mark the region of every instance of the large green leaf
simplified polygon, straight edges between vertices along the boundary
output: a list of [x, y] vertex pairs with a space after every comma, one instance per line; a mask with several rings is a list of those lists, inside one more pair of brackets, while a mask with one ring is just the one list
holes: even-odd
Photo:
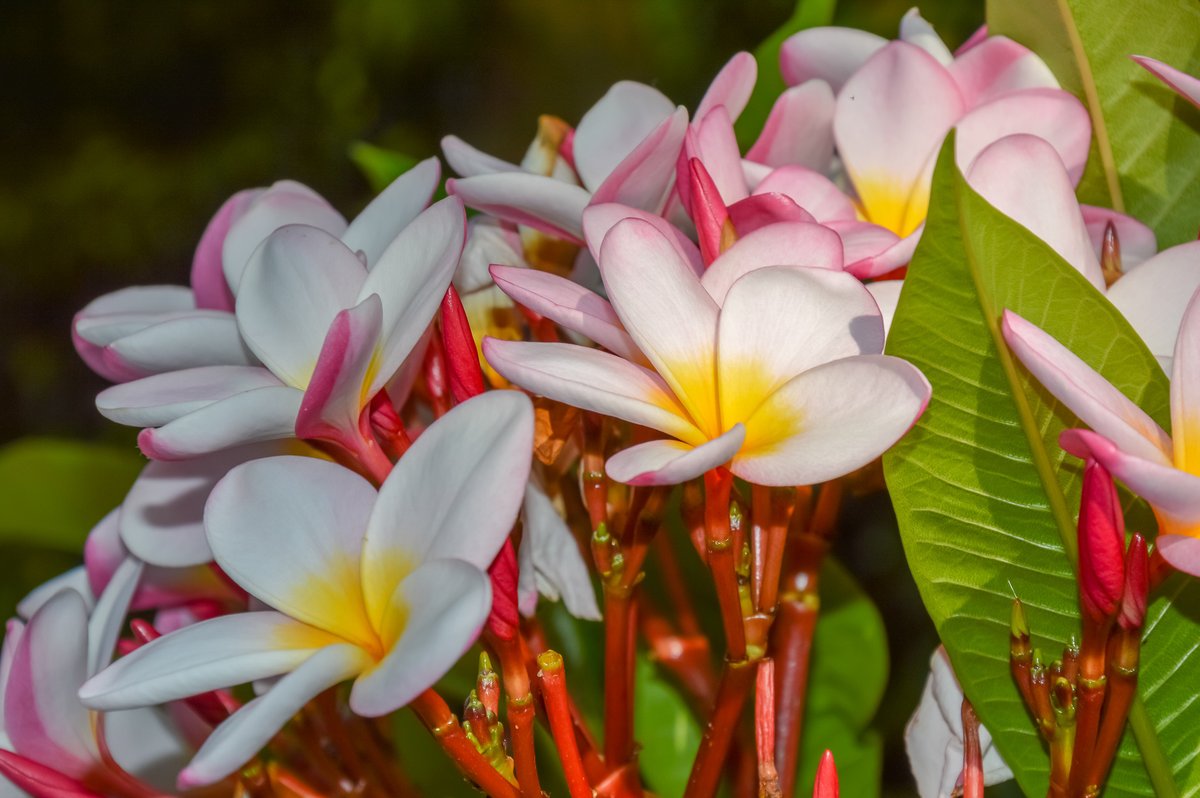
[[46, 438], [26, 438], [11, 443], [0, 449], [0, 541], [56, 550], [75, 555], [80, 554], [82, 544], [93, 525], [120, 503], [145, 461], [134, 448], [123, 449], [101, 444]]
[[[967, 693], [1028, 795], [1045, 794], [1048, 758], [1008, 675], [1008, 619], [1014, 591], [1026, 604], [1035, 637], [1052, 657], [1079, 628], [1073, 557], [1074, 514], [1079, 495], [1079, 466], [1057, 447], [1058, 431], [1077, 422], [1015, 363], [1003, 345], [998, 326], [1002, 310], [1009, 307], [1063, 342], [1163, 425], [1168, 425], [1168, 385], [1164, 374], [1124, 319], [1085, 279], [1032, 234], [999, 213], [968, 187], [952, 161], [952, 139], [945, 144], [935, 172], [931, 208], [923, 238], [912, 262], [889, 337], [888, 351], [918, 365], [934, 385], [931, 404], [913, 431], [884, 458], [885, 471], [913, 575]], [[1200, 670], [1199, 584], [1181, 580], [1169, 583], [1149, 609], [1141, 681], [1142, 704], [1135, 706], [1136, 736], [1150, 768], [1173, 773], [1179, 789], [1156, 783], [1160, 796], [1200, 792], [1200, 770], [1195, 761], [1195, 729], [1200, 727], [1200, 702], [1194, 701]], [[1128, 734], [1106, 791], [1109, 797], [1153, 794], [1147, 772]]]
[[798, 0], [791, 16], [753, 51], [758, 65], [758, 77], [753, 93], [745, 109], [738, 119], [735, 127], [739, 144], [743, 151], [752, 144], [761, 131], [775, 101], [786, 87], [780, 69], [780, 50], [784, 41], [793, 34], [808, 28], [831, 24], [836, 6], [836, 0]]
[[1127, 57], [1132, 54], [1151, 56], [1191, 73], [1200, 72], [1200, 4], [1192, 0], [987, 0], [987, 17], [990, 33], [1006, 35], [1034, 50], [1047, 62], [1063, 86], [1085, 102], [1092, 117], [1094, 134], [1091, 156], [1079, 193], [1082, 201], [1112, 207], [1134, 215], [1154, 228], [1163, 247], [1195, 238], [1200, 206], [1200, 111], [1178, 97]]

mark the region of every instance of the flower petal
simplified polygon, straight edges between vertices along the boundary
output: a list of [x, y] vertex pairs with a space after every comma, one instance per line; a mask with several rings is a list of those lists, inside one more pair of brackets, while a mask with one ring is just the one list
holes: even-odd
[[384, 660], [356, 680], [350, 695], [350, 708], [357, 714], [368, 717], [382, 716], [403, 706], [442, 677], [475, 641], [491, 609], [492, 599], [491, 587], [486, 574], [471, 564], [455, 559], [439, 559], [425, 562], [398, 585], [388, 611], [395, 636]]
[[1023, 226], [1047, 244], [1103, 292], [1105, 283], [1076, 199], [1072, 185], [1060, 158], [1052, 147], [1044, 140], [1030, 134], [1016, 134], [999, 139], [978, 154], [966, 173], [969, 184], [997, 209]]
[[237, 319], [243, 338], [259, 359], [286, 384], [302, 389], [307, 386], [327, 331], [334, 318], [343, 309], [358, 303], [356, 297], [368, 274], [359, 258], [336, 237], [317, 228], [301, 225], [289, 225], [273, 232], [254, 253], [246, 267], [238, 293]]
[[827, 82], [813, 79], [787, 89], [777, 98], [758, 138], [745, 155], [747, 159], [773, 167], [797, 165], [819, 170], [828, 167], [833, 155], [833, 139], [834, 93]]
[[590, 191], [596, 190], [628, 155], [656, 128], [675, 111], [675, 107], [665, 95], [650, 86], [630, 81], [620, 81], [612, 86], [598, 102], [584, 114], [576, 128], [573, 144], [575, 166], [584, 186]]
[[598, 262], [602, 244], [609, 231], [619, 222], [627, 218], [635, 218], [640, 219], [652, 225], [667, 237], [680, 255], [692, 268], [697, 275], [703, 274], [704, 266], [698, 246], [681, 231], [661, 216], [617, 203], [601, 203], [589, 206], [583, 213], [583, 228], [589, 250], [594, 259]]
[[293, 181], [284, 180], [278, 182], [258, 195], [241, 216], [232, 224], [225, 237], [222, 249], [223, 268], [227, 282], [235, 296], [239, 295], [242, 278], [252, 255], [273, 232], [282, 227], [295, 224], [311, 226], [325, 232], [334, 237], [339, 237], [346, 231], [346, 220], [325, 199], [308, 187]]
[[1184, 313], [1175, 348], [1170, 389], [1172, 436], [1174, 447], [1174, 463], [1177, 468], [1200, 477], [1200, 291], [1196, 291]]
[[483, 352], [490, 365], [507, 379], [532, 393], [548, 397], [564, 403], [656, 429], [678, 438], [698, 443], [704, 440], [668, 387], [657, 374], [614, 355], [585, 347], [566, 344], [511, 342], [487, 337], [483, 343]]
[[975, 46], [961, 52], [948, 67], [968, 107], [976, 107], [1010, 92], [1034, 88], [1058, 88], [1059, 84], [1046, 64], [1033, 52], [1004, 36], [992, 36], [984, 39]]
[[808, 268], [840, 272], [842, 265], [842, 241], [835, 232], [821, 225], [803, 222], [782, 222], [760, 228], [740, 238], [714, 261], [701, 279], [701, 284], [717, 304], [723, 306], [730, 288], [744, 276], [765, 267], [777, 267]]
[[79, 691], [79, 699], [88, 707], [104, 711], [156, 705], [218, 689], [271, 677], [293, 670], [319, 649], [343, 641], [275, 611], [256, 611], [223, 616], [192, 625], [152, 641], [121, 658], [86, 682]]
[[1131, 216], [1106, 208], [1081, 204], [1080, 208], [1094, 252], [1100, 258], [1103, 246], [1103, 241], [1106, 228], [1111, 222], [1117, 235], [1123, 271], [1127, 273], [1154, 256], [1158, 251], [1157, 240], [1153, 230]]
[[669, 196], [676, 169], [676, 162], [688, 131], [688, 119], [686, 110], [680, 107], [657, 126], [623, 159], [618, 163], [600, 185], [596, 187], [591, 201], [597, 203], [615, 202], [656, 213], [662, 210]]
[[441, 139], [442, 152], [448, 164], [460, 177], [469, 177], [486, 174], [521, 171], [519, 166], [488, 154], [474, 147], [456, 136], [448, 135]]
[[702, 430], [709, 434], [717, 434], [718, 418], [714, 385], [716, 322], [718, 308], [687, 263], [680, 258], [670, 241], [653, 226], [639, 219], [627, 219], [618, 223], [606, 236], [601, 252], [600, 266], [609, 298], [628, 332]]
[[606, 463], [605, 469], [609, 477], [618, 482], [634, 485], [676, 485], [701, 476], [707, 471], [726, 464], [736, 455], [745, 440], [746, 430], [739, 422], [719, 436], [697, 447], [674, 440], [655, 440], [630, 447], [611, 456]]
[[795, 86], [818, 78], [829, 84], [835, 93], [867, 62], [870, 57], [888, 43], [886, 39], [862, 30], [839, 27], [816, 27], [796, 33], [783, 42], [780, 52], [780, 65], [784, 79], [789, 86]]
[[440, 181], [441, 163], [434, 157], [417, 163], [389, 185], [354, 219], [340, 238], [352, 252], [365, 254], [368, 268], [373, 268], [386, 248], [417, 216], [429, 203]]
[[1072, 188], [1081, 180], [1091, 141], [1091, 125], [1087, 110], [1079, 100], [1069, 93], [1058, 89], [1033, 89], [1009, 94], [973, 109], [958, 122], [956, 138], [956, 161], [964, 172], [981, 152], [994, 142], [1009, 135], [1026, 134], [1040, 138], [1051, 145], [1065, 166]]
[[865, 286], [877, 303], [884, 324], [885, 338], [892, 322], [903, 285], [903, 280], [882, 280], [869, 283]]
[[381, 330], [382, 305], [378, 294], [370, 294], [355, 307], [339, 312], [331, 325], [295, 421], [296, 436], [305, 439], [320, 439], [340, 443], [350, 451], [356, 451], [356, 442], [360, 439], [359, 424], [363, 409], [370, 401], [371, 370], [376, 366]]
[[210, 404], [176, 419], [161, 427], [143, 429], [138, 438], [139, 449], [148, 457], [157, 460], [180, 460], [213, 453], [237, 446], [293, 438], [296, 418], [303, 398], [303, 392], [287, 386], [278, 385], [248, 390]]
[[234, 315], [228, 312], [199, 310], [176, 315], [116, 340], [106, 348], [105, 357], [116, 358], [119, 364], [113, 367], [143, 374], [151, 374], [198, 367], [221, 365], [246, 366], [257, 365], [256, 359], [243, 342]]
[[1184, 535], [1160, 534], [1155, 541], [1156, 549], [1169, 564], [1176, 569], [1193, 576], [1200, 576], [1200, 538]]
[[1200, 79], [1179, 70], [1163, 62], [1144, 56], [1130, 55], [1133, 60], [1178, 93], [1182, 97], [1200, 109]]
[[919, 10], [914, 7], [904, 14], [900, 23], [900, 39], [904, 41], [917, 46], [932, 56], [944, 66], [949, 66], [954, 59], [949, 49], [927, 20], [921, 16]]
[[880, 355], [863, 355], [830, 362], [802, 373], [771, 395], [747, 421], [747, 442], [730, 468], [736, 475], [756, 484], [775, 486], [816, 484], [841, 476], [867, 464], [891, 447], [915, 422], [928, 403], [931, 387], [920, 371], [904, 360]]
[[279, 386], [279, 382], [266, 368], [243, 366], [207, 366], [155, 375], [106, 389], [97, 396], [96, 405], [101, 415], [118, 423], [134, 426], [158, 426], [172, 421], [214, 403], [250, 390]]
[[702, 119], [716, 106], [724, 106], [731, 117], [736, 120], [745, 107], [752, 93], [757, 77], [757, 63], [753, 55], [747, 52], [738, 52], [722, 68], [710, 85], [696, 109], [695, 118]]
[[850, 79], [838, 97], [834, 120], [834, 133], [838, 149], [868, 220], [886, 227], [904, 237], [925, 219], [933, 157], [947, 131], [961, 118], [965, 106], [948, 71], [924, 50], [902, 41], [894, 41], [872, 56]]
[[745, 236], [763, 227], [780, 222], [815, 222], [813, 216], [797, 204], [791, 197], [775, 192], [754, 194], [729, 206], [727, 210], [729, 220], [739, 236]]
[[1161, 363], [1170, 363], [1185, 311], [1191, 298], [1200, 287], [1200, 242], [1189, 242], [1163, 251], [1125, 274], [1108, 289], [1107, 298], [1125, 317]]
[[724, 203], [729, 205], [747, 197], [748, 190], [739, 149], [729, 113], [723, 106], [717, 106], [688, 131], [685, 152], [688, 159], [699, 159], [715, 184]]
[[533, 439], [533, 411], [529, 399], [517, 391], [492, 391], [460, 404], [428, 428], [402, 457], [381, 488], [378, 503], [372, 513], [363, 546], [361, 573], [367, 611], [379, 630], [395, 590], [414, 567], [436, 558], [456, 558], [470, 563], [482, 572], [492, 562], [515, 522], [529, 472]]
[[95, 674], [108, 665], [111, 660], [132, 599], [144, 572], [144, 563], [129, 555], [118, 567], [102, 593], [98, 596], [87, 625], [87, 674]]
[[495, 265], [491, 270], [496, 285], [515, 301], [568, 329], [587, 337], [621, 357], [635, 362], [644, 360], [636, 345], [621, 326], [619, 319], [607, 300], [568, 279], [539, 270]]
[[773, 170], [755, 189], [755, 194], [775, 192], [788, 196], [819, 222], [836, 221], [854, 222], [858, 217], [853, 202], [828, 178], [816, 171], [801, 166], [787, 165]]
[[1171, 441], [1165, 432], [1142, 410], [1073, 353], [1048, 334], [1016, 314], [1005, 310], [1001, 324], [1004, 337], [1012, 352], [1042, 385], [1088, 426], [1130, 454], [1166, 465], [1170, 464]]
[[286, 456], [257, 460], [235, 467], [215, 486], [205, 507], [204, 523], [215, 560], [233, 581], [266, 604], [302, 622], [369, 648], [376, 639], [365, 613], [359, 575], [364, 536], [377, 494], [368, 481], [346, 468], [317, 458]]
[[367, 392], [367, 398], [374, 395], [396, 372], [429, 326], [451, 281], [464, 245], [466, 228], [465, 214], [461, 199], [448, 197], [428, 208], [400, 233], [382, 255], [361, 287], [356, 302], [360, 302], [374, 293], [379, 295], [382, 305], [382, 336], [375, 373]]
[[370, 662], [369, 656], [360, 648], [346, 644], [337, 644], [322, 648], [277, 682], [267, 693], [252, 700], [215, 728], [191, 762], [178, 776], [179, 789], [188, 789], [212, 784], [235, 772], [269, 742], [304, 705], [321, 692], [361, 672]]
[[506, 172], [480, 175], [446, 181], [446, 192], [459, 197], [467, 206], [502, 219], [531, 227], [555, 237], [582, 244], [581, 215], [591, 199], [590, 193], [583, 188], [548, 177], [521, 172]]
[[263, 192], [263, 189], [246, 189], [235, 194], [223, 203], [206, 227], [198, 244], [193, 259], [190, 281], [195, 297], [196, 308], [222, 310], [232, 312], [234, 308], [234, 297], [224, 274], [222, 254], [225, 240], [231, 227]]
[[[549, 497], [531, 480], [526, 489], [522, 516], [523, 532], [520, 555], [523, 565], [528, 560], [532, 572], [527, 576], [525, 567], [521, 571], [521, 593], [529, 592], [525, 583], [530, 577], [534, 583], [531, 587], [535, 599], [538, 592], [555, 601], [560, 597], [569, 613], [578, 618], [599, 621], [601, 617], [588, 567], [573, 534]], [[523, 606], [522, 613], [532, 615], [533, 607], [527, 613]]]

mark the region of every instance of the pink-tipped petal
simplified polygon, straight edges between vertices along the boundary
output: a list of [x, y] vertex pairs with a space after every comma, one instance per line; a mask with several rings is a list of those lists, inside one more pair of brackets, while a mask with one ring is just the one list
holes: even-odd
[[104, 356], [112, 368], [146, 375], [198, 367], [222, 365], [244, 366], [257, 365], [257, 360], [243, 342], [234, 316], [230, 311], [198, 310], [172, 316], [132, 334], [117, 339], [105, 349]]
[[493, 391], [463, 402], [428, 428], [404, 455], [382, 487], [363, 544], [362, 581], [367, 610], [379, 629], [394, 592], [415, 565], [441, 557], [466, 561], [482, 572], [490, 565], [515, 523], [529, 473], [534, 432], [532, 404], [518, 391]]
[[981, 38], [977, 45], [960, 52], [949, 69], [968, 107], [976, 107], [1011, 92], [1034, 88], [1059, 88], [1057, 81], [1042, 59], [1026, 48], [1003, 36]]
[[623, 160], [675, 111], [675, 107], [667, 97], [652, 87], [630, 81], [620, 81], [612, 86], [600, 100], [585, 113], [575, 130], [573, 152], [576, 170], [587, 190], [594, 191], [601, 186]]
[[802, 208], [790, 197], [780, 193], [769, 192], [755, 194], [737, 202], [728, 207], [729, 217], [738, 236], [745, 236], [766, 226], [782, 222], [815, 222], [814, 216]]
[[381, 334], [382, 306], [378, 294], [371, 294], [355, 307], [340, 312], [331, 324], [295, 421], [296, 437], [337, 442], [353, 452], [359, 437], [359, 422], [364, 408], [373, 395], [368, 392], [372, 376], [371, 369], [377, 367], [377, 357]]
[[656, 440], [630, 447], [611, 456], [606, 463], [605, 469], [609, 477], [618, 482], [634, 485], [676, 485], [701, 476], [708, 470], [727, 464], [737, 453], [744, 442], [746, 431], [744, 426], [738, 423], [725, 433], [697, 447], [673, 440]]
[[828, 168], [833, 154], [833, 136], [834, 94], [827, 82], [814, 79], [785, 90], [776, 101], [758, 138], [746, 154], [747, 159], [773, 167], [799, 165], [818, 170]]
[[[919, 237], [916, 232], [902, 240], [890, 230], [868, 222], [852, 221], [832, 221], [825, 224], [839, 234], [842, 240], [845, 270], [864, 280], [886, 273], [906, 264], [915, 248], [915, 242]], [[912, 246], [907, 245], [912, 240]]]
[[1176, 569], [1193, 576], [1200, 576], [1200, 537], [1185, 535], [1160, 534], [1155, 540], [1155, 544], [1158, 551], [1169, 564]]
[[284, 180], [276, 183], [256, 196], [229, 228], [222, 247], [222, 260], [226, 280], [235, 296], [239, 295], [242, 278], [253, 253], [274, 231], [287, 225], [299, 224], [313, 227], [339, 238], [347, 228], [345, 219], [324, 198], [308, 187], [293, 181]]
[[79, 780], [34, 760], [0, 748], [0, 774], [9, 781], [0, 783], [0, 793], [7, 798], [22, 798], [27, 795], [36, 798], [103, 798], [100, 794], [92, 791]]
[[723, 106], [717, 106], [695, 124], [688, 132], [685, 152], [688, 159], [699, 159], [712, 179], [724, 204], [729, 205], [745, 198], [748, 194], [740, 153], [729, 113]]
[[843, 221], [852, 222], [858, 218], [853, 201], [830, 180], [818, 172], [803, 166], [789, 165], [775, 169], [757, 185], [754, 194], [775, 193], [787, 195], [819, 222]]
[[503, 172], [520, 172], [520, 167], [481, 151], [456, 136], [448, 135], [441, 140], [442, 152], [448, 164], [460, 177], [466, 177]]
[[842, 241], [835, 232], [821, 225], [804, 222], [783, 222], [761, 228], [739, 239], [713, 262], [701, 280], [701, 284], [718, 305], [723, 305], [730, 288], [744, 276], [759, 269], [778, 266], [840, 272], [842, 265]]
[[263, 189], [246, 189], [235, 194], [223, 203], [206, 227], [198, 244], [193, 259], [190, 280], [197, 308], [221, 310], [232, 312], [234, 307], [234, 297], [224, 274], [222, 254], [225, 240], [233, 223], [238, 220], [261, 194]]
[[1191, 474], [1200, 475], [1200, 291], [1196, 291], [1184, 313], [1173, 355], [1170, 394], [1174, 463], [1176, 467]]
[[802, 31], [788, 38], [780, 49], [780, 64], [783, 76], [789, 86], [795, 86], [817, 78], [829, 84], [835, 93], [839, 92], [848, 79], [863, 66], [871, 56], [887, 44], [887, 40], [877, 35], [856, 29], [837, 27], [817, 27]]
[[693, 157], [689, 159], [680, 158], [680, 185], [687, 185], [687, 190], [679, 193], [687, 202], [692, 221], [695, 226], [703, 263], [707, 265], [712, 263], [727, 244], [732, 224], [725, 201], [703, 162], [699, 158]]
[[[1107, 298], [1121, 312], [1161, 363], [1168, 364], [1166, 370], [1170, 373], [1170, 364], [1185, 312], [1192, 297], [1200, 287], [1200, 242], [1190, 242], [1165, 250], [1124, 275], [1108, 289]], [[1124, 256], [1124, 239], [1120, 245]]]
[[76, 350], [87, 365], [98, 374], [114, 382], [123, 382], [146, 376], [145, 372], [105, 358], [105, 347], [125, 336], [133, 334], [174, 314], [187, 313], [196, 310], [192, 290], [179, 286], [135, 286], [104, 295], [94, 300], [77, 313], [72, 322], [71, 337]]
[[669, 196], [675, 172], [675, 165], [688, 130], [688, 119], [686, 110], [680, 107], [655, 128], [623, 159], [615, 165], [611, 173], [596, 187], [591, 201], [595, 203], [615, 202], [655, 213], [662, 211]]
[[971, 110], [958, 122], [956, 138], [956, 158], [960, 169], [966, 171], [981, 152], [994, 142], [1011, 135], [1026, 134], [1037, 137], [1050, 144], [1065, 166], [1072, 188], [1077, 185], [1082, 176], [1091, 140], [1091, 124], [1088, 112], [1081, 102], [1068, 92], [1056, 89], [1032, 89], [1009, 94]]
[[903, 237], [916, 228], [925, 218], [934, 155], [947, 131], [960, 119], [965, 109], [957, 88], [946, 69], [924, 50], [902, 41], [892, 42], [878, 52], [850, 79], [838, 97], [834, 121], [835, 142], [868, 220], [887, 227]]
[[109, 388], [97, 395], [96, 405], [101, 415], [118, 423], [134, 426], [155, 426], [171, 422], [189, 413], [246, 391], [280, 385], [279, 381], [266, 369], [259, 367], [233, 366], [210, 366], [163, 373]]
[[1041, 138], [1027, 134], [1016, 134], [999, 139], [978, 154], [966, 174], [969, 184], [995, 208], [1023, 226], [1048, 245], [1100, 290], [1104, 290], [1105, 282], [1075, 197], [1072, 184], [1060, 158], [1051, 145]]
[[389, 604], [383, 637], [390, 649], [382, 660], [355, 681], [349, 700], [352, 711], [367, 718], [385, 715], [405, 705], [443, 676], [475, 641], [491, 609], [491, 588], [486, 574], [471, 564], [455, 559], [438, 559], [423, 564], [399, 583]]
[[1154, 231], [1146, 225], [1131, 216], [1106, 208], [1080, 204], [1080, 208], [1095, 255], [1100, 259], [1106, 227], [1110, 224], [1115, 228], [1119, 244], [1122, 270], [1127, 273], [1154, 256], [1158, 251], [1157, 241]]
[[1200, 109], [1200, 79], [1179, 70], [1161, 61], [1144, 56], [1131, 55], [1133, 60], [1171, 88], [1183, 98]]
[[620, 221], [627, 218], [637, 218], [651, 224], [668, 238], [681, 256], [692, 268], [697, 275], [704, 273], [704, 266], [699, 249], [685, 234], [661, 216], [617, 203], [604, 203], [590, 205], [583, 213], [583, 229], [586, 237], [588, 249], [594, 259], [598, 260], [602, 243], [608, 232]]
[[1131, 454], [1166, 465], [1170, 462], [1171, 441], [1165, 432], [1143, 411], [1089, 366], [1050, 335], [1011, 311], [1005, 310], [1001, 325], [1004, 337], [1011, 351], [1044, 387], [1087, 425]]
[[623, 329], [619, 319], [607, 300], [571, 281], [546, 272], [530, 269], [499, 266], [493, 266], [491, 272], [497, 285], [513, 300], [568, 329], [585, 336], [623, 358], [636, 362], [644, 360], [636, 345]]
[[467, 206], [508, 221], [534, 228], [554, 237], [578, 243], [583, 241], [580, 219], [591, 198], [590, 193], [583, 188], [548, 177], [520, 172], [507, 172], [480, 175], [446, 181], [447, 192], [459, 197]]
[[418, 163], [391, 183], [353, 220], [341, 238], [352, 252], [363, 252], [369, 268], [373, 268], [385, 249], [417, 216], [428, 204], [440, 181], [441, 163], [435, 158], [429, 158]]
[[338, 644], [322, 648], [281, 679], [265, 694], [248, 703], [215, 728], [188, 766], [179, 775], [179, 788], [186, 789], [212, 784], [235, 772], [278, 733], [293, 715], [297, 714], [307, 702], [323, 691], [363, 671], [371, 663], [368, 654], [354, 645]]
[[146, 456], [155, 460], [181, 460], [217, 452], [237, 446], [294, 438], [295, 421], [303, 398], [303, 392], [289, 386], [277, 385], [248, 390], [213, 403], [178, 418], [160, 427], [143, 429], [138, 438], [138, 446]]
[[894, 444], [917, 420], [928, 403], [931, 387], [920, 371], [905, 361], [881, 355], [866, 355], [835, 360], [802, 373], [771, 395], [747, 421], [747, 441], [730, 468], [736, 475], [756, 484], [778, 486], [815, 484], [846, 474], [871, 462]]
[[654, 372], [611, 354], [584, 347], [566, 344], [511, 342], [485, 337], [482, 350], [490, 365], [507, 379], [532, 393], [545, 396], [570, 405], [623, 419], [689, 441], [703, 440], [703, 436], [688, 419], [686, 413], [661, 378]]
[[362, 301], [372, 294], [378, 294], [382, 305], [381, 340], [372, 380], [366, 389], [368, 397], [372, 396], [390, 380], [426, 331], [450, 284], [464, 244], [466, 231], [465, 212], [461, 200], [455, 197], [447, 197], [421, 213], [386, 249], [362, 286], [356, 301]]
[[718, 106], [724, 106], [732, 119], [736, 120], [744, 109], [752, 93], [757, 77], [757, 63], [753, 55], [747, 52], [738, 52], [722, 68], [710, 85], [696, 109], [695, 118], [703, 119], [709, 111]]

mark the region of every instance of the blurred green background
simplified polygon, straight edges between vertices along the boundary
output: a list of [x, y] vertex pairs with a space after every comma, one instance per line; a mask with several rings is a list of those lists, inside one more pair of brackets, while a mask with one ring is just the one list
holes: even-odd
[[[126, 485], [136, 467], [132, 431], [107, 423], [93, 411], [92, 397], [106, 385], [79, 362], [69, 342], [69, 319], [93, 296], [131, 284], [186, 282], [194, 246], [211, 214], [232, 192], [287, 177], [312, 185], [350, 217], [370, 198], [370, 187], [346, 154], [351, 142], [367, 141], [421, 157], [436, 153], [439, 137], [449, 132], [509, 160], [521, 157], [541, 113], [554, 113], [573, 123], [616, 80], [629, 78], [652, 84], [692, 108], [714, 74], [735, 51], [753, 48], [792, 14], [794, 0], [605, 0], [515, 0], [503, 4], [468, 0], [357, 0], [337, 4], [302, 0], [244, 3], [187, 1], [5, 0], [0, 35], [3, 158], [0, 169], [0, 442], [45, 434], [115, 444], [131, 453], [127, 462], [105, 464], [106, 478]], [[936, 639], [912, 585], [885, 496], [856, 506], [837, 552], [873, 597], [888, 621], [893, 676], [875, 727], [887, 738], [886, 777], [890, 795], [912, 794], [900, 736], [919, 694]], [[111, 499], [76, 462], [93, 460], [93, 449], [67, 449], [48, 455], [57, 485], [34, 479], [27, 460], [0, 455], [1, 530], [41, 523], [58, 542], [46, 548], [0, 542], [0, 608], [8, 615], [16, 599], [37, 582], [78, 561], [77, 544]], [[842, 0], [834, 21], [893, 37], [908, 0]], [[920, 9], [953, 48], [983, 22], [983, 1], [935, 0]], [[65, 491], [87, 494], [77, 512], [34, 518]]]

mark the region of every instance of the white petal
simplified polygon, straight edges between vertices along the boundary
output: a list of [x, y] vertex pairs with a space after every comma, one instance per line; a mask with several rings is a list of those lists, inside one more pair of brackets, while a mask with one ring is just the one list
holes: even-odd
[[834, 93], [826, 81], [814, 79], [785, 90], [776, 101], [755, 144], [747, 151], [746, 158], [773, 167], [797, 165], [819, 170], [827, 168], [833, 155], [833, 137]]
[[144, 564], [135, 557], [127, 557], [117, 569], [103, 591], [97, 598], [87, 625], [87, 675], [93, 675], [108, 665], [113, 656], [117, 640], [123, 627], [131, 601], [144, 572]]
[[101, 415], [118, 423], [134, 426], [158, 426], [169, 422], [216, 402], [250, 390], [279, 385], [279, 381], [265, 368], [244, 366], [209, 366], [155, 375], [106, 389], [97, 396], [96, 405]]
[[1192, 296], [1200, 286], [1200, 242], [1189, 242], [1163, 251], [1124, 275], [1108, 289], [1107, 298], [1125, 317], [1156, 357], [1169, 362], [1172, 356], [1184, 313]]
[[757, 63], [753, 55], [747, 52], [738, 52], [722, 68], [710, 85], [697, 107], [695, 117], [702, 120], [713, 107], [724, 106], [732, 118], [736, 120], [744, 109], [752, 93], [757, 78]]
[[467, 206], [515, 223], [529, 226], [555, 237], [582, 243], [580, 219], [591, 198], [590, 193], [583, 188], [548, 177], [521, 172], [505, 172], [458, 179], [446, 180], [447, 192], [460, 197]]
[[174, 317], [149, 326], [133, 334], [117, 339], [108, 348], [108, 352], [129, 367], [149, 374], [197, 367], [222, 365], [243, 366], [257, 365], [257, 361], [242, 340], [234, 314], [221, 311], [194, 311], [187, 314]]
[[[95, 600], [91, 590], [90, 578], [85, 566], [78, 566], [40, 585], [29, 592], [17, 605], [17, 617], [28, 620], [53, 597], [64, 590], [72, 590], [78, 593], [83, 599], [88, 612], [90, 613]], [[97, 529], [115, 516], [116, 511], [112, 511], [97, 525]], [[0, 687], [5, 683], [0, 680]]]
[[456, 136], [448, 135], [441, 140], [443, 154], [450, 167], [462, 177], [468, 177], [485, 174], [521, 171], [519, 166], [495, 157], [481, 151]]
[[622, 450], [608, 459], [605, 468], [609, 477], [616, 481], [634, 485], [676, 485], [698, 477], [710, 470], [726, 464], [737, 454], [744, 441], [746, 432], [744, 425], [738, 423], [725, 433], [697, 447], [673, 440], [655, 440]]
[[302, 392], [289, 386], [277, 385], [246, 391], [208, 405], [157, 428], [143, 429], [138, 438], [139, 449], [151, 459], [178, 460], [208, 454], [241, 445], [293, 438], [295, 421], [303, 396]]
[[879, 308], [884, 324], [885, 338], [893, 319], [903, 285], [903, 280], [882, 280], [866, 284], [867, 289], [875, 300]]
[[856, 29], [836, 27], [817, 27], [802, 31], [786, 39], [780, 50], [781, 69], [785, 80], [791, 87], [813, 79], [820, 79], [829, 84], [835, 93], [839, 91], [849, 78], [877, 51], [887, 44], [887, 40], [877, 35]]
[[173, 790], [176, 776], [185, 765], [193, 750], [166, 710], [155, 708], [144, 708], [106, 713], [104, 717], [104, 729], [105, 741], [114, 759], [121, 768], [163, 793]]
[[428, 204], [440, 180], [440, 164], [436, 158], [429, 158], [418, 163], [395, 180], [364, 208], [340, 238], [352, 252], [363, 252], [369, 268], [373, 268], [386, 248], [417, 216]]
[[[527, 556], [534, 572], [536, 591], [552, 599], [561, 597], [568, 611], [575, 617], [590, 620], [600, 620], [601, 616], [589, 571], [573, 534], [547, 495], [531, 481], [526, 488], [523, 515], [523, 536], [520, 553], [523, 563]], [[521, 576], [524, 582], [525, 572], [523, 568]]]
[[620, 81], [612, 86], [601, 99], [584, 114], [576, 128], [573, 146], [575, 165], [584, 186], [591, 192], [599, 187], [621, 161], [625, 159], [644, 138], [675, 110], [674, 104], [658, 90], [646, 85], [630, 81]]
[[583, 213], [583, 228], [587, 242], [587, 246], [593, 258], [598, 262], [601, 246], [609, 231], [619, 222], [627, 218], [635, 218], [640, 219], [652, 225], [666, 236], [684, 260], [691, 265], [697, 275], [703, 274], [705, 267], [698, 247], [681, 231], [661, 216], [617, 203], [602, 203], [589, 206]]
[[781, 222], [762, 227], [740, 238], [713, 261], [701, 279], [701, 284], [718, 305], [723, 305], [731, 287], [747, 274], [765, 267], [808, 268], [840, 272], [842, 265], [843, 244], [841, 238], [832, 230], [819, 224], [804, 222]]
[[908, 43], [916, 45], [931, 55], [940, 63], [945, 66], [950, 65], [954, 58], [949, 49], [927, 21], [920, 14], [919, 10], [913, 7], [901, 18], [900, 29], [900, 38]]
[[1173, 357], [1170, 392], [1172, 431], [1175, 467], [1194, 475], [1200, 475], [1200, 291], [1196, 291], [1184, 313]]

